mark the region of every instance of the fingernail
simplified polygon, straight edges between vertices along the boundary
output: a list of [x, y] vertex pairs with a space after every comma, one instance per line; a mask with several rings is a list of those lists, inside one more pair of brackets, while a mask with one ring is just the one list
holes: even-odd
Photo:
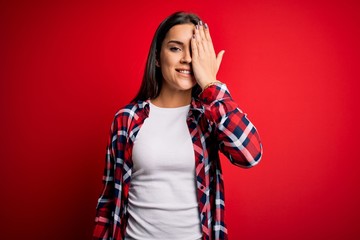
[[200, 20], [199, 25], [202, 26], [203, 24], [202, 20], [201, 22]]
[[199, 29], [199, 25], [196, 25], [196, 29]]
[[205, 29], [208, 29], [208, 26], [206, 22], [204, 25]]

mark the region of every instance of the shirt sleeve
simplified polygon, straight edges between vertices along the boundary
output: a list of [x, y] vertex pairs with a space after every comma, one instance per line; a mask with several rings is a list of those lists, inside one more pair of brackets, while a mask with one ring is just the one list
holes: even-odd
[[102, 181], [103, 179], [103, 190], [101, 195], [98, 200], [98, 203], [96, 209], [95, 225], [93, 233], [93, 239], [100, 239], [104, 240], [107, 239], [111, 239], [112, 235], [112, 217], [114, 209], [114, 164], [116, 144], [117, 130], [117, 125], [115, 119], [111, 126], [107, 147], [106, 149], [105, 166]]
[[219, 149], [233, 164], [241, 167], [248, 168], [256, 165], [261, 159], [263, 150], [261, 141], [258, 133], [255, 127], [247, 117], [247, 115], [240, 110], [237, 104], [232, 98], [229, 91], [224, 83], [217, 83], [205, 89], [199, 96], [200, 100], [205, 108], [205, 116], [211, 123], [215, 125], [215, 135], [219, 143]]

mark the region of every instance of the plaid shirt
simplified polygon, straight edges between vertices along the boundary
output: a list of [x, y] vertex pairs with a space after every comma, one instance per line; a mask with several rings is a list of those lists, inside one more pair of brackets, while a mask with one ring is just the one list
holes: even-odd
[[[198, 207], [203, 235], [202, 240], [220, 240], [227, 239], [227, 231], [224, 219], [224, 188], [219, 156], [219, 149], [234, 165], [247, 168], [256, 165], [260, 160], [262, 153], [262, 145], [255, 127], [232, 99], [225, 84], [218, 83], [207, 88], [196, 98], [192, 98], [187, 121], [193, 144], [195, 156]], [[149, 100], [129, 104], [116, 113], [111, 129], [107, 148], [105, 169], [103, 178], [104, 188], [98, 202], [93, 239], [120, 240], [124, 237], [128, 216], [127, 209], [128, 197], [132, 171], [132, 147], [137, 134], [144, 121], [149, 115]]]

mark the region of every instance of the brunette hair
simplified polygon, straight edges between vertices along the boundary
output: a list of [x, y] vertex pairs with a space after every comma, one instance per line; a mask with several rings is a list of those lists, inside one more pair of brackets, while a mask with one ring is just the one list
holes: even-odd
[[[131, 102], [135, 102], [139, 100], [144, 100], [156, 98], [160, 93], [161, 88], [162, 84], [162, 76], [161, 69], [156, 66], [156, 60], [160, 55], [161, 47], [167, 33], [173, 26], [181, 24], [191, 23], [195, 25], [201, 20], [196, 14], [183, 12], [175, 12], [160, 23], [155, 33], [150, 47], [143, 77], [141, 85], [139, 90], [137, 94]], [[197, 84], [192, 88], [192, 96], [195, 96], [201, 92], [201, 87]]]

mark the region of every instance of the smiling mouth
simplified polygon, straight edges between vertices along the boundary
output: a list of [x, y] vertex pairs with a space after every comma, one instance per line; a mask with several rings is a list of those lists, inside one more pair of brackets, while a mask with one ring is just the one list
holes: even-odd
[[190, 70], [180, 69], [176, 69], [177, 72], [190, 75], [193, 75], [193, 72]]

